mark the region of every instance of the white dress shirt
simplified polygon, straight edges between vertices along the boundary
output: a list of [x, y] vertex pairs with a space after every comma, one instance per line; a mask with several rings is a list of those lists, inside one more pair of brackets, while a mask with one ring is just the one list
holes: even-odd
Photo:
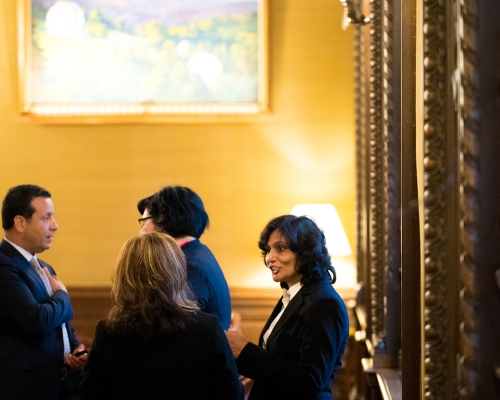
[[[266, 348], [267, 339], [268, 339], [271, 333], [278, 321], [282, 315], [287, 305], [303, 286], [301, 282], [299, 282], [288, 289], [283, 289], [282, 308], [279, 314], [275, 318], [264, 335], [263, 338], [263, 347]], [[289, 297], [289, 299], [286, 298]]]

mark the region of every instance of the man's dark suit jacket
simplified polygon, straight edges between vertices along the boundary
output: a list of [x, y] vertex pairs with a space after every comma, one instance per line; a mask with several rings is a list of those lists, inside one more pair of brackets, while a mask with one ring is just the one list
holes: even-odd
[[[295, 400], [301, 399], [332, 400], [331, 387], [335, 371], [341, 367], [341, 359], [347, 343], [349, 331], [349, 322], [344, 302], [326, 278], [318, 283], [304, 285], [289, 303], [269, 337], [265, 349], [249, 342], [244, 348], [236, 361], [240, 374], [255, 380], [250, 393], [250, 400], [278, 399]], [[263, 335], [282, 307], [281, 299], [274, 309], [260, 336], [259, 343], [262, 347]]]
[[[58, 399], [61, 382], [64, 349], [61, 326], [63, 322], [69, 328], [69, 321], [74, 317], [69, 295], [61, 289], [49, 296], [43, 282], [32, 265], [10, 244], [4, 240], [0, 244], [0, 399], [24, 399], [28, 400]], [[72, 349], [78, 345], [73, 330], [68, 328], [70, 342]], [[48, 267], [51, 273], [55, 274], [51, 266], [39, 260], [42, 267]]]
[[202, 399], [211, 400], [242, 400], [244, 394], [232, 353], [219, 321], [216, 317], [199, 311], [192, 320], [188, 321], [184, 332], [179, 334], [159, 334], [146, 341], [136, 335], [130, 334], [112, 335], [107, 331], [104, 320], [98, 323], [94, 340], [83, 372], [84, 378], [80, 400], [114, 400], [141, 399], [154, 400], [158, 399], [181, 400]]
[[229, 328], [231, 316], [231, 306], [229, 289], [225, 278], [219, 265], [211, 251], [197, 239], [187, 243], [181, 247], [186, 257], [187, 267], [187, 279], [189, 284], [197, 298], [200, 309], [205, 312], [214, 315], [218, 317], [224, 330]]

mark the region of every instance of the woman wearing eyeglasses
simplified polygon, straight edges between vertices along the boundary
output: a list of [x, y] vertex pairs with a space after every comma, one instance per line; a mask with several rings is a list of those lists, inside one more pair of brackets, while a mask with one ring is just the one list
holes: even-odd
[[186, 280], [186, 264], [182, 251], [171, 237], [163, 233], [151, 232], [129, 239], [121, 250], [112, 280], [112, 297], [113, 305], [106, 319], [98, 323], [94, 340], [90, 350], [84, 371], [81, 400], [94, 399], [170, 399], [175, 400], [198, 399], [236, 400], [243, 398], [243, 389], [238, 376], [236, 366], [219, 320], [214, 316], [201, 312]]
[[188, 281], [197, 298], [199, 307], [203, 311], [218, 317], [224, 329], [228, 329], [230, 325], [231, 313], [230, 293], [225, 277], [215, 257], [208, 247], [201, 243], [199, 239], [209, 224], [209, 219], [201, 199], [194, 191], [186, 187], [178, 186], [167, 186], [152, 195], [139, 201], [138, 209], [142, 216], [139, 220], [141, 227], [141, 233], [156, 231], [164, 232], [173, 237], [184, 253], [187, 261], [187, 273]]
[[345, 304], [332, 285], [337, 278], [326, 247], [324, 234], [310, 218], [285, 215], [270, 221], [261, 233], [259, 245], [263, 255], [265, 264], [270, 270], [272, 279], [283, 287], [283, 296], [278, 302], [265, 325], [260, 336], [258, 345], [248, 342], [239, 332], [227, 331], [226, 334], [237, 363], [239, 373], [254, 380], [248, 400], [274, 400], [283, 399], [332, 400], [331, 390], [334, 374], [341, 366], [341, 359], [347, 343], [349, 331], [349, 324]]

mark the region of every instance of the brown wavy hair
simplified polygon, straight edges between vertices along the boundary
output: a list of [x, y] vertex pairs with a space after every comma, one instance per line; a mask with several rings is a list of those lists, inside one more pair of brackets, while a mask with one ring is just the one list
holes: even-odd
[[158, 232], [151, 232], [131, 238], [124, 245], [119, 254], [115, 270], [112, 277], [112, 299], [113, 305], [107, 317], [106, 324], [107, 329], [113, 334], [133, 334], [138, 335], [147, 340], [157, 333], [176, 333], [183, 330], [186, 322], [199, 309], [194, 295], [187, 283], [186, 263], [184, 254], [172, 237], [164, 233]]

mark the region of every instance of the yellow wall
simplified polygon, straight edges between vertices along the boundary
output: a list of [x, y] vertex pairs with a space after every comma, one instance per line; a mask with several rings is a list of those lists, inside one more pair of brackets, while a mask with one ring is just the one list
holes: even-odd
[[[39, 184], [52, 192], [59, 229], [51, 248], [40, 257], [53, 264], [66, 285], [107, 285], [118, 250], [127, 238], [138, 233], [136, 204], [138, 199], [151, 194], [164, 185], [179, 184], [190, 187], [202, 197], [211, 220], [211, 226], [201, 239], [213, 250], [225, 272], [229, 285], [254, 287], [273, 284], [263, 265], [256, 244], [260, 231], [270, 218], [289, 212], [294, 204], [308, 202], [327, 202], [336, 205], [352, 246], [354, 242], [354, 135], [352, 59], [352, 30], [342, 31], [340, 27], [342, 9], [340, 1], [324, 0], [269, 0], [270, 93], [272, 114], [268, 118], [242, 123], [204, 123], [46, 126], [26, 122], [18, 115], [16, 0], [1, 0], [0, 7], [0, 192], [2, 199], [9, 187], [23, 183]], [[343, 270], [337, 270], [341, 282]]]

